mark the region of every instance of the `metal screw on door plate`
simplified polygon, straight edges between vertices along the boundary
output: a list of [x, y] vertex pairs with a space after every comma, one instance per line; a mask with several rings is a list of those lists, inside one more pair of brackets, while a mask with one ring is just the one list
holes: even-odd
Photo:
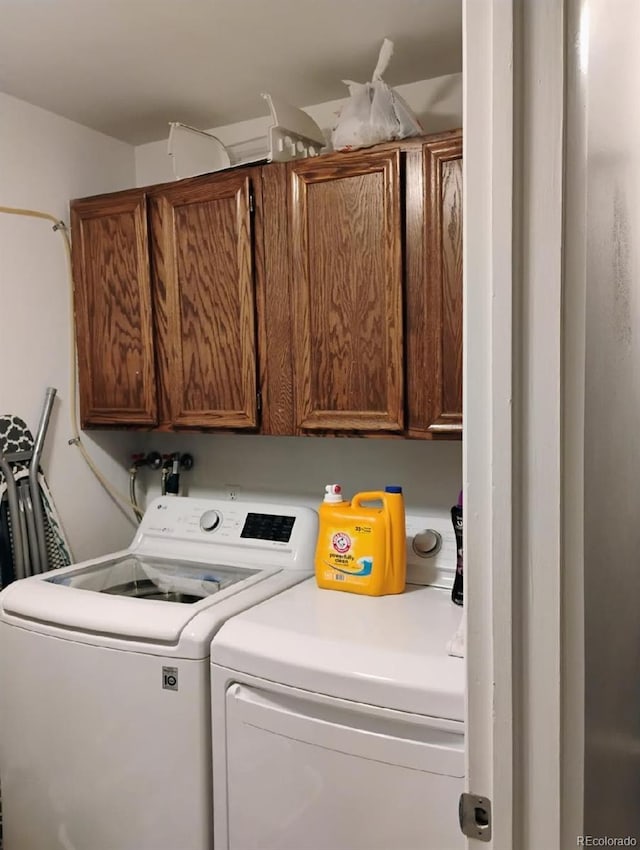
[[460, 795], [459, 806], [459, 819], [461, 830], [465, 836], [488, 843], [492, 838], [491, 802], [487, 797], [464, 793]]

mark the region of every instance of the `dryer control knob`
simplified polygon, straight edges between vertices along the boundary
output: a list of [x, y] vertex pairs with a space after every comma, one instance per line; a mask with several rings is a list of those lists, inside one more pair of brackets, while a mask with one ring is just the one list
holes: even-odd
[[216, 510], [208, 510], [201, 515], [199, 524], [201, 529], [206, 532], [214, 532], [219, 526], [222, 519], [221, 514]]
[[412, 544], [413, 551], [421, 558], [431, 557], [436, 554], [440, 550], [442, 543], [442, 539], [440, 534], [432, 529], [427, 529], [420, 532], [414, 536]]

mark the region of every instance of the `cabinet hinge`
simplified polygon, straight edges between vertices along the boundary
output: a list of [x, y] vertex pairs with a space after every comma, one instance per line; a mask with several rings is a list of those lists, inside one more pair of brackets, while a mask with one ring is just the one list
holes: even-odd
[[254, 213], [255, 209], [254, 200], [254, 194], [252, 189], [250, 189], [249, 194], [249, 211], [250, 213]]
[[262, 395], [260, 390], [258, 390], [256, 394], [257, 410], [258, 415], [260, 415], [262, 411]]
[[491, 801], [486, 797], [463, 792], [459, 799], [459, 819], [460, 827], [464, 835], [470, 838], [485, 842], [491, 841], [492, 833]]

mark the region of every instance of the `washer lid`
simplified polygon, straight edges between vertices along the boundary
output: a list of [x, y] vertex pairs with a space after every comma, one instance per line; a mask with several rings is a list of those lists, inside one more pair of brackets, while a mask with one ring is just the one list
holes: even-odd
[[211, 644], [212, 662], [251, 675], [318, 693], [424, 715], [464, 721], [465, 663], [463, 659], [448, 656], [447, 645], [459, 626], [463, 611], [452, 603], [448, 591], [432, 587], [409, 585], [403, 594], [379, 597], [362, 596], [345, 592], [318, 589], [314, 579], [310, 579], [226, 622]]
[[54, 626], [77, 632], [119, 637], [128, 640], [141, 640], [170, 646], [178, 644], [188, 624], [204, 612], [211, 621], [207, 646], [213, 632], [216, 609], [223, 601], [280, 572], [278, 568], [261, 570], [159, 558], [125, 551], [110, 557], [28, 578], [14, 583], [5, 589], [0, 598], [2, 611], [11, 617]]
[[236, 583], [256, 574], [258, 570], [237, 567], [215, 563], [201, 563], [131, 553], [109, 559], [85, 568], [67, 573], [49, 572], [41, 578], [48, 583], [99, 593], [132, 598], [164, 601], [170, 604], [193, 604], [223, 591]]

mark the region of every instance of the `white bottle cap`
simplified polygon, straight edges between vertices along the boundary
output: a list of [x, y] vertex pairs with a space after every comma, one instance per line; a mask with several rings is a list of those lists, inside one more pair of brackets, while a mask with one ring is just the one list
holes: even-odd
[[339, 503], [343, 501], [341, 486], [337, 484], [330, 484], [325, 486], [324, 502], [335, 503]]

